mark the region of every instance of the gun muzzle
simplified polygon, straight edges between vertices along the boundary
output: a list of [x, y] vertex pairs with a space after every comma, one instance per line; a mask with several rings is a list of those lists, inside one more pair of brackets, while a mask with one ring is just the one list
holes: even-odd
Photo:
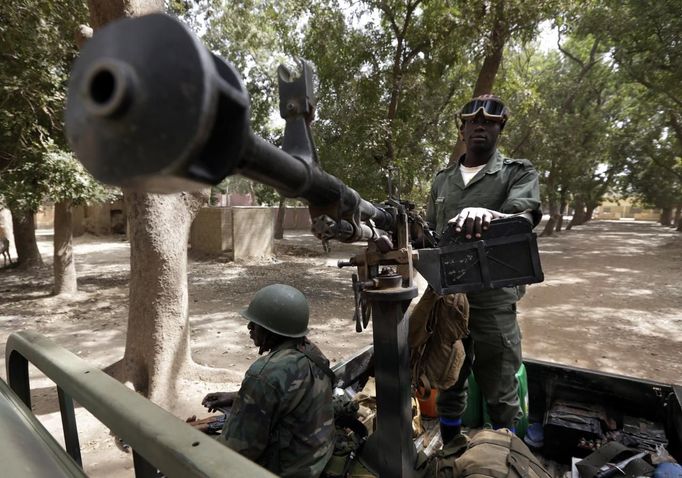
[[77, 157], [98, 180], [108, 184], [156, 192], [195, 190], [207, 184], [216, 184], [235, 171], [247, 145], [249, 134], [249, 97], [238, 74], [231, 65], [212, 54], [179, 22], [166, 15], [154, 14], [138, 18], [118, 20], [102, 28], [86, 43], [73, 67], [69, 84], [65, 120], [68, 140]]

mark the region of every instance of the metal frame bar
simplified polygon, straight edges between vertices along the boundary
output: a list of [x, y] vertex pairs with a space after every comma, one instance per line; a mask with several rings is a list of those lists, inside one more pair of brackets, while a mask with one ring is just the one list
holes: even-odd
[[406, 311], [410, 302], [417, 294], [417, 287], [411, 287], [381, 290], [369, 290], [364, 292], [372, 307], [374, 358], [374, 367], [376, 383], [376, 431], [369, 437], [360, 454], [362, 462], [381, 477], [395, 477], [408, 478], [416, 475], [415, 468], [417, 455], [412, 436], [412, 408], [408, 337], [409, 326]]
[[81, 467], [65, 452], [64, 448], [36, 417], [20, 398], [14, 393], [6, 382], [0, 379], [0, 426], [5, 434], [10, 439], [5, 441], [0, 449], [0, 461], [2, 468], [0, 475], [9, 477], [29, 475], [36, 478], [77, 477], [86, 477]]
[[76, 422], [73, 404], [74, 399], [128, 444], [140, 458], [135, 458], [135, 469], [147, 477], [149, 472], [159, 469], [165, 476], [192, 477], [233, 476], [270, 477], [274, 475], [210, 437], [198, 431], [85, 361], [41, 335], [33, 332], [24, 331], [11, 334], [6, 343], [6, 363], [8, 383], [18, 397], [30, 409], [30, 387], [27, 363], [31, 363], [58, 385], [60, 408], [68, 452], [76, 461], [80, 461]]
[[57, 389], [58, 393], [58, 398], [67, 453], [82, 467], [82, 462], [74, 406], [73, 401], [58, 385]]

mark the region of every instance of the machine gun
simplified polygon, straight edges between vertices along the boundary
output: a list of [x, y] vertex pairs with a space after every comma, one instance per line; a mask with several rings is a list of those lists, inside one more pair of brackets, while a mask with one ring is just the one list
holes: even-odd
[[[163, 193], [193, 190], [218, 183], [228, 175], [239, 174], [275, 188], [284, 196], [308, 201], [315, 236], [321, 239], [347, 242], [368, 241], [364, 251], [339, 266], [356, 266], [359, 272], [353, 276], [356, 330], [361, 331], [372, 316], [377, 397], [377, 431], [369, 438], [362, 452], [366, 464], [381, 476], [412, 476], [417, 455], [412, 441], [409, 354], [407, 343], [408, 325], [404, 313], [417, 292], [413, 282], [415, 265], [440, 294], [462, 290], [457, 283], [461, 270], [471, 271], [486, 261], [485, 246], [478, 244], [472, 257], [469, 245], [451, 244], [445, 262], [433, 234], [408, 203], [392, 199], [382, 204], [373, 204], [361, 198], [357, 192], [321, 169], [310, 129], [315, 107], [311, 65], [300, 62], [301, 73], [296, 77], [284, 66], [279, 67], [280, 115], [287, 121], [281, 150], [254, 134], [249, 127], [249, 97], [235, 68], [207, 50], [181, 23], [166, 15], [156, 14], [134, 19], [122, 19], [103, 28], [84, 46], [73, 68], [69, 84], [66, 114], [67, 137], [80, 162], [100, 181], [126, 188]], [[415, 250], [410, 240], [418, 236], [427, 249]], [[527, 245], [535, 240], [528, 225]]]

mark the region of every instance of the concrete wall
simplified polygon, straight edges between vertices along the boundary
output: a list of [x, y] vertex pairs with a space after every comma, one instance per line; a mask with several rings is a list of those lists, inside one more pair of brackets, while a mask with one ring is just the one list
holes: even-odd
[[[310, 230], [311, 226], [311, 222], [308, 207], [302, 206], [297, 207], [287, 207], [286, 210], [284, 224], [284, 230]], [[275, 223], [277, 219], [278, 207], [273, 207], [273, 220]]]
[[[78, 206], [73, 206], [73, 232], [74, 236], [79, 236], [86, 232], [97, 235], [126, 234], [127, 219], [124, 204], [122, 200], [118, 200], [110, 203], [97, 204]], [[54, 206], [51, 204], [47, 204], [40, 207], [36, 215], [36, 227], [40, 229], [50, 229], [54, 227]]]
[[205, 207], [200, 209], [191, 226], [190, 233], [190, 241], [193, 250], [211, 253], [220, 253], [227, 250], [231, 250], [233, 246], [232, 237], [232, 213], [231, 208], [225, 207]]
[[653, 221], [658, 221], [660, 218], [660, 210], [650, 209], [645, 209], [633, 204], [630, 200], [625, 199], [618, 202], [606, 201], [599, 206], [595, 211], [594, 218], [599, 219], [629, 219]]
[[274, 250], [274, 231], [273, 208], [265, 207], [246, 207], [205, 207], [201, 209], [195, 218], [190, 231], [190, 241], [193, 250], [209, 253], [216, 254], [232, 250], [234, 260], [273, 256]]
[[235, 261], [251, 258], [260, 257], [269, 257], [273, 255], [274, 251], [274, 232], [273, 209], [268, 207], [232, 207], [232, 214], [233, 240], [233, 257]]
[[75, 238], [81, 236], [85, 233], [84, 220], [84, 207], [73, 207], [72, 210], [72, 233]]
[[125, 207], [123, 200], [118, 200], [110, 203], [102, 203], [77, 207], [76, 209], [82, 209], [82, 213], [74, 211], [74, 229], [77, 217], [82, 219], [82, 227], [85, 232], [97, 235], [126, 234], [127, 217]]

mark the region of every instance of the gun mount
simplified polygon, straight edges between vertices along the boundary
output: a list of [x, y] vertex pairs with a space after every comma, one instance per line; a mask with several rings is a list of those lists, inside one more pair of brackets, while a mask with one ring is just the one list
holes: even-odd
[[[66, 116], [67, 137], [80, 162], [100, 181], [124, 188], [163, 193], [197, 189], [217, 184], [228, 175], [239, 174], [277, 189], [284, 196], [308, 201], [315, 236], [324, 241], [334, 239], [344, 242], [368, 241], [364, 252], [338, 265], [358, 267], [358, 274], [353, 276], [356, 330], [361, 331], [373, 317], [374, 364], [377, 387], [377, 429], [363, 448], [363, 461], [381, 476], [413, 476], [417, 454], [412, 439], [412, 415], [407, 322], [405, 312], [418, 291], [413, 283], [414, 268], [428, 267], [436, 291], [456, 292], [456, 274], [443, 275], [442, 255], [437, 252], [425, 255], [430, 261], [418, 261], [420, 252], [412, 249], [413, 238], [419, 238], [422, 246], [435, 248], [437, 240], [409, 203], [390, 198], [382, 205], [373, 204], [320, 167], [310, 128], [315, 108], [311, 66], [302, 60], [298, 77], [282, 65], [279, 69], [280, 115], [287, 121], [281, 150], [253, 133], [249, 124], [249, 96], [235, 67], [208, 51], [188, 29], [168, 15], [154, 14], [143, 17], [120, 20], [107, 25], [85, 44], [74, 66], [69, 83]], [[476, 259], [463, 262], [465, 268], [475, 266]], [[447, 290], [441, 285], [447, 279]]]

